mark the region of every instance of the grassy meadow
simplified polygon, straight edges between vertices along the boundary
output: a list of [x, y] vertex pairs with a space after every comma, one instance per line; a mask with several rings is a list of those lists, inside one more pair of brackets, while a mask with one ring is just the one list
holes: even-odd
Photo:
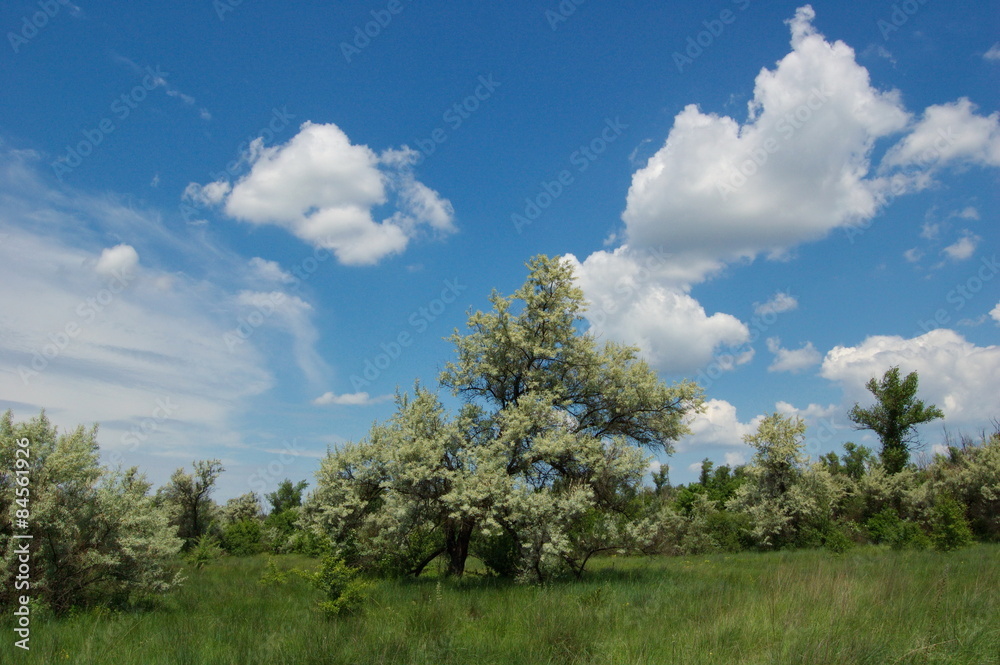
[[[596, 560], [583, 580], [528, 587], [473, 574], [459, 581], [440, 577], [433, 571], [418, 580], [376, 581], [364, 612], [358, 615], [329, 621], [310, 608], [320, 594], [296, 575], [281, 585], [260, 585], [268, 558], [223, 558], [198, 569], [186, 565], [184, 588], [159, 600], [153, 608], [131, 612], [88, 611], [60, 619], [38, 616], [33, 619], [30, 654], [5, 645], [5, 662], [131, 665], [275, 665], [342, 664], [469, 665], [557, 663], [632, 664], [866, 664], [879, 665], [933, 663], [981, 665], [1000, 664], [1000, 546], [979, 545], [948, 554], [864, 547], [836, 556], [825, 551], [723, 554], [693, 557], [609, 557]], [[275, 557], [279, 569], [314, 568], [317, 562], [299, 556]]]

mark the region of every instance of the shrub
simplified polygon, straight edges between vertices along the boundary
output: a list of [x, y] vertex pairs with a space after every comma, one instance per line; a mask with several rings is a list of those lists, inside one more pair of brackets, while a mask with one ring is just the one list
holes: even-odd
[[897, 550], [907, 548], [924, 549], [931, 543], [918, 523], [908, 520], [902, 520], [894, 509], [886, 507], [880, 512], [870, 518], [865, 524], [866, 529], [872, 542], [878, 544], [889, 544], [892, 548]]
[[937, 550], [942, 551], [950, 551], [970, 545], [973, 540], [972, 533], [964, 514], [964, 507], [952, 497], [945, 496], [938, 499], [932, 509], [930, 538]]
[[228, 524], [224, 529], [223, 534], [222, 547], [230, 554], [234, 556], [249, 556], [263, 552], [262, 536], [263, 532], [261, 522], [256, 519], [242, 519]]
[[200, 569], [206, 564], [222, 556], [223, 552], [214, 536], [207, 534], [203, 534], [195, 543], [193, 547], [187, 552], [187, 558], [196, 568]]
[[341, 558], [327, 554], [323, 559], [319, 570], [313, 573], [298, 573], [324, 594], [324, 598], [317, 602], [317, 609], [329, 618], [357, 612], [368, 598], [370, 583], [363, 581], [358, 570], [347, 565]]
[[[13, 534], [31, 534], [31, 595], [59, 615], [77, 606], [120, 606], [158, 594], [178, 585], [182, 579], [168, 570], [168, 562], [179, 550], [182, 542], [173, 535], [165, 512], [157, 508], [149, 493], [150, 485], [136, 469], [110, 470], [100, 465], [96, 426], [88, 431], [81, 427], [71, 433], [60, 435], [43, 414], [26, 423], [14, 423], [10, 410], [0, 418], [0, 607], [12, 601], [15, 587], [12, 578], [18, 565], [17, 542]], [[18, 510], [31, 510], [27, 527], [14, 528]], [[15, 469], [27, 470], [29, 482], [25, 485], [15, 481]]]
[[494, 574], [503, 577], [514, 577], [517, 573], [520, 556], [520, 548], [517, 541], [508, 533], [504, 532], [496, 535], [480, 535], [472, 541], [472, 554], [481, 560], [484, 565]]

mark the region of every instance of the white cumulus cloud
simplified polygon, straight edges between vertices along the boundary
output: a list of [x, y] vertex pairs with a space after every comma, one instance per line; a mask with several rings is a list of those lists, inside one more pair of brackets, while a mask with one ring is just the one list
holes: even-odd
[[749, 340], [749, 329], [733, 315], [717, 312], [710, 315], [699, 302], [678, 286], [670, 284], [669, 269], [655, 262], [645, 262], [623, 251], [612, 252], [597, 252], [581, 263], [571, 255], [565, 256], [574, 268], [577, 281], [591, 304], [586, 314], [592, 332], [600, 337], [638, 346], [647, 362], [659, 369], [674, 373], [690, 372], [708, 363], [720, 346], [737, 346]]
[[880, 379], [891, 366], [899, 366], [902, 376], [916, 370], [919, 377], [918, 397], [941, 408], [945, 414], [945, 424], [950, 428], [966, 428], [970, 431], [977, 431], [998, 415], [997, 397], [1000, 393], [1000, 346], [977, 346], [953, 330], [937, 329], [914, 338], [894, 336], [870, 336], [854, 347], [838, 346], [828, 352], [822, 364], [821, 375], [841, 385], [848, 403], [870, 404], [873, 399], [863, 386], [873, 377]]
[[995, 112], [988, 116], [982, 116], [975, 113], [977, 106], [964, 97], [954, 102], [928, 107], [920, 120], [906, 137], [888, 151], [882, 163], [883, 167], [905, 167], [910, 166], [933, 167], [952, 162], [975, 164], [985, 166], [1000, 166], [1000, 112]]
[[754, 303], [754, 312], [757, 316], [761, 316], [782, 313], [796, 309], [798, 306], [798, 301], [795, 297], [783, 292], [777, 292], [770, 299], [763, 303]]
[[842, 42], [829, 42], [811, 25], [815, 14], [809, 6], [800, 8], [790, 22], [792, 51], [771, 70], [765, 69], [758, 75], [746, 122], [702, 111], [690, 104], [678, 115], [663, 147], [633, 177], [623, 218], [630, 242], [641, 246], [662, 244], [678, 252], [729, 260], [767, 252], [775, 256], [802, 242], [821, 238], [834, 228], [873, 217], [878, 208], [875, 185], [866, 179], [874, 140], [904, 129], [909, 118], [896, 91], [884, 92], [872, 88], [867, 70], [856, 62], [854, 51]]
[[959, 261], [969, 259], [974, 253], [981, 238], [970, 232], [966, 231], [960, 239], [951, 245], [945, 247], [942, 251], [951, 261]]
[[[285, 144], [271, 147], [257, 146], [250, 155], [251, 171], [232, 186], [223, 181], [202, 186], [192, 182], [185, 192], [186, 199], [203, 204], [222, 204], [226, 215], [252, 224], [281, 226], [307, 243], [332, 251], [344, 265], [369, 265], [405, 250], [410, 240], [425, 226], [438, 233], [454, 232], [454, 211], [450, 202], [415, 178], [411, 170], [417, 154], [408, 149], [387, 151], [380, 156], [367, 146], [354, 144], [337, 125], [305, 122], [295, 136]], [[375, 219], [376, 212], [389, 203], [391, 208], [381, 220]]]
[[125, 244], [121, 244], [114, 247], [103, 250], [96, 264], [95, 269], [98, 274], [107, 277], [123, 275], [131, 275], [139, 262], [138, 252], [132, 246]]
[[820, 363], [822, 356], [815, 348], [812, 343], [808, 342], [799, 349], [786, 349], [781, 347], [779, 338], [773, 337], [767, 339], [768, 350], [776, 356], [768, 368], [768, 372], [785, 372], [798, 373]]

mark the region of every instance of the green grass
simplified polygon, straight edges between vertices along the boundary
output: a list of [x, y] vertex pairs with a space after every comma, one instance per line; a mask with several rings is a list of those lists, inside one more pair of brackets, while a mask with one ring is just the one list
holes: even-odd
[[[414, 581], [379, 581], [363, 614], [329, 621], [310, 609], [319, 594], [294, 575], [282, 587], [257, 584], [266, 566], [264, 557], [219, 560], [200, 570], [187, 569], [184, 589], [164, 598], [152, 611], [129, 613], [88, 612], [60, 620], [36, 618], [33, 623], [30, 655], [4, 645], [0, 661], [126, 665], [263, 664], [273, 665], [344, 664], [467, 665], [557, 663], [634, 664], [901, 664], [934, 663], [987, 665], [1000, 663], [1000, 547], [981, 545], [949, 554], [860, 548], [838, 557], [822, 551], [670, 558], [606, 558], [596, 561], [584, 580], [554, 583], [544, 587], [522, 586], [476, 576], [456, 581], [431, 576]], [[315, 567], [313, 560], [280, 556], [279, 567]]]

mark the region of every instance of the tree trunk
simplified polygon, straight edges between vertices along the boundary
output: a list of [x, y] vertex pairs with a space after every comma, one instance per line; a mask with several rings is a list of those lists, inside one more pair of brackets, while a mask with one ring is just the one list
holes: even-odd
[[446, 550], [448, 557], [447, 575], [451, 576], [462, 577], [468, 555], [473, 527], [472, 521], [466, 520], [450, 525], [446, 535]]

